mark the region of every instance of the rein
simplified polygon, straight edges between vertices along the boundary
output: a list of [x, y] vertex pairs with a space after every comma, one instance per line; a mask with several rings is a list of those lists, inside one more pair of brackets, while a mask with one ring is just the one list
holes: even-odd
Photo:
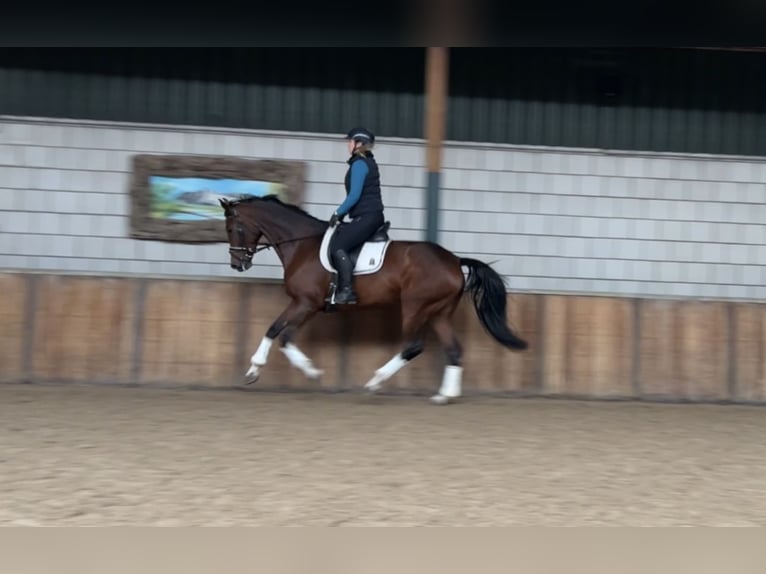
[[[245, 231], [238, 213], [234, 212], [234, 218], [238, 235], [239, 235], [241, 246], [229, 246], [229, 253], [237, 257], [240, 262], [244, 262], [251, 263], [252, 259], [258, 252], [275, 247], [283, 244], [321, 236], [324, 233], [314, 233], [309, 235], [290, 238], [275, 242], [271, 241], [262, 230], [261, 235], [266, 238], [267, 242], [261, 245], [256, 244], [255, 248], [244, 246], [245, 240]], [[238, 255], [243, 252], [243, 255]]]

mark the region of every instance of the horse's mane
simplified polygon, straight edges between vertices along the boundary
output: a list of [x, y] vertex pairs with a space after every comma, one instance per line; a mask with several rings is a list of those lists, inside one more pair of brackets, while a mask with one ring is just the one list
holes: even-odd
[[296, 205], [283, 202], [277, 195], [266, 195], [264, 196], [243, 196], [240, 198], [231, 202], [231, 205], [246, 205], [258, 202], [277, 204], [279, 206], [318, 223], [325, 225], [327, 222], [317, 218]]

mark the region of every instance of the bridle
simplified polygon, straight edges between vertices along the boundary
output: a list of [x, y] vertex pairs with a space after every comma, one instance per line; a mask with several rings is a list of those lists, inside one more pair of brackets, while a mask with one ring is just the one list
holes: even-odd
[[256, 253], [264, 249], [268, 249], [272, 245], [268, 244], [258, 246], [256, 241], [256, 248], [248, 247], [246, 244], [245, 230], [235, 208], [232, 214], [235, 226], [235, 230], [238, 236], [240, 244], [239, 246], [229, 246], [229, 253], [239, 261], [242, 267], [252, 264], [252, 259]]
[[265, 244], [258, 245], [257, 239], [255, 248], [249, 247], [245, 245], [246, 242], [245, 231], [236, 209], [233, 209], [232, 217], [235, 225], [235, 230], [238, 236], [241, 245], [237, 246], [229, 246], [229, 253], [238, 260], [243, 269], [247, 265], [252, 265], [252, 260], [255, 254], [263, 250], [272, 248], [287, 243], [320, 236], [322, 234], [314, 234], [272, 242], [261, 230], [261, 236], [268, 240]]

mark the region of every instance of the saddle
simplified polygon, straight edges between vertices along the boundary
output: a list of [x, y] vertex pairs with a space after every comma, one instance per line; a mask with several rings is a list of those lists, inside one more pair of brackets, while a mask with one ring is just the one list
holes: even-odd
[[[388, 234], [391, 222], [387, 221], [379, 227], [367, 241], [352, 251], [347, 253], [352, 263], [354, 276], [374, 274], [382, 268], [387, 250], [392, 241]], [[325, 312], [332, 312], [335, 308], [335, 295], [337, 284], [337, 273], [331, 263], [330, 247], [332, 238], [339, 226], [327, 229], [320, 247], [320, 261], [324, 269], [331, 273], [331, 280], [328, 294], [325, 300]]]
[[[382, 267], [387, 249], [392, 241], [389, 236], [390, 221], [385, 221], [365, 243], [348, 253], [354, 269], [353, 275], [367, 275], [376, 273]], [[329, 228], [324, 236], [320, 249], [320, 260], [324, 268], [329, 272], [335, 274], [335, 270], [331, 263], [331, 256], [329, 252], [332, 236], [339, 227]]]

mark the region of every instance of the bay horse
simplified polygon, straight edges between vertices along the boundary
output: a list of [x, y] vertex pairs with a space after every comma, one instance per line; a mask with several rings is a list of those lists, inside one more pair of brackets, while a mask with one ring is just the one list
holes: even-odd
[[[500, 344], [512, 350], [525, 350], [529, 344], [512, 331], [506, 320], [506, 289], [502, 277], [487, 264], [476, 259], [460, 257], [433, 242], [392, 240], [388, 235], [388, 222], [362, 247], [350, 255], [355, 264], [353, 281], [358, 300], [356, 304], [334, 306], [332, 299], [334, 271], [328, 262], [329, 240], [337, 227], [330, 228], [329, 223], [316, 218], [297, 206], [283, 202], [276, 196], [251, 196], [233, 200], [218, 198], [225, 215], [225, 226], [229, 242], [230, 266], [241, 273], [252, 267], [253, 256], [262, 249], [273, 248], [281, 261], [284, 272], [284, 288], [291, 301], [270, 326], [250, 360], [251, 365], [245, 375], [247, 384], [255, 383], [265, 366], [273, 341], [280, 338], [280, 349], [292, 364], [313, 380], [323, 373], [293, 342], [294, 333], [316, 313], [392, 304], [400, 305], [403, 348], [392, 359], [378, 369], [364, 387], [371, 392], [380, 390], [383, 383], [423, 352], [425, 329], [432, 328], [446, 353], [447, 363], [439, 390], [430, 399], [435, 404], [446, 404], [462, 395], [462, 349], [451, 325], [451, 319], [464, 292], [470, 292], [479, 319], [486, 331]], [[464, 277], [462, 267], [468, 267], [468, 277]]]

